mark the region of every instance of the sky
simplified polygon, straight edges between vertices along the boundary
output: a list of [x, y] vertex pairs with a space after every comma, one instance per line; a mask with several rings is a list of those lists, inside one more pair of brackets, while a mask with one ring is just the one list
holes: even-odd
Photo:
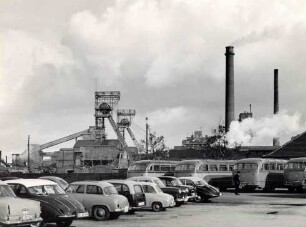
[[[282, 145], [293, 136], [306, 130], [306, 109], [306, 78], [305, 74], [306, 50], [306, 5], [304, 0], [276, 0], [272, 1], [260, 0], [155, 0], [51, 0], [0, 0], [0, 148], [6, 156], [26, 150], [27, 136], [31, 135], [31, 143], [42, 144], [88, 128], [94, 124], [94, 93], [96, 88], [102, 91], [121, 91], [121, 97], [117, 107], [121, 108], [136, 109], [136, 115], [133, 121], [132, 129], [138, 140], [145, 139], [145, 118], [148, 117], [151, 131], [166, 137], [166, 143], [170, 148], [181, 144], [181, 140], [200, 129], [207, 135], [220, 123], [224, 123], [225, 99], [225, 46], [234, 45], [235, 57], [235, 115], [237, 120], [240, 112], [248, 111], [251, 103], [254, 118], [240, 123], [236, 122], [232, 124], [228, 137], [231, 142], [238, 142], [244, 145], [271, 145], [273, 136], [280, 137]], [[273, 117], [273, 72], [275, 68], [279, 69], [280, 114]], [[112, 129], [107, 125], [108, 138], [116, 138]]]

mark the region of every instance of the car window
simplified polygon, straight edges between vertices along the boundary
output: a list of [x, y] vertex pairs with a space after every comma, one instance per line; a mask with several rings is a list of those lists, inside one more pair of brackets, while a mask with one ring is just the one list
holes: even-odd
[[85, 185], [79, 185], [78, 189], [77, 187], [76, 193], [84, 193], [85, 189]]
[[76, 193], [76, 191], [79, 185], [71, 185], [66, 189], [66, 193]]
[[12, 189], [7, 185], [0, 185], [0, 198], [3, 197], [16, 197]]
[[186, 179], [186, 185], [190, 185], [193, 186], [195, 184], [190, 180]]
[[140, 194], [138, 193], [142, 194], [143, 192], [143, 191], [140, 185], [134, 185], [134, 188], [135, 194]]
[[149, 185], [143, 185], [144, 192], [147, 193], [156, 193], [155, 189], [153, 187]]
[[98, 186], [94, 185], [87, 185], [86, 189], [86, 193], [89, 194], [103, 194], [103, 193], [102, 189]]
[[118, 194], [118, 193], [115, 187], [113, 186], [108, 186], [104, 188], [104, 192], [106, 195], [117, 194]]
[[125, 192], [129, 192], [129, 187], [127, 185], [123, 184], [122, 187], [122, 191]]
[[117, 183], [112, 183], [113, 185], [119, 193], [122, 192], [122, 185]]

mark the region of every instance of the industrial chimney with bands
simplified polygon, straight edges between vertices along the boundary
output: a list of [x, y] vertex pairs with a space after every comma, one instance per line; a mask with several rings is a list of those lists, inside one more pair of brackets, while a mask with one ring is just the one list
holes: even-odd
[[230, 127], [231, 122], [235, 120], [235, 116], [234, 89], [234, 47], [232, 46], [227, 46], [225, 55], [226, 57], [226, 71], [225, 98], [225, 128], [226, 132], [228, 132]]
[[[278, 82], [278, 69], [274, 69], [274, 114], [278, 114], [279, 110], [279, 94], [278, 89], [279, 91]], [[273, 146], [280, 146], [280, 143], [279, 138], [273, 138]]]

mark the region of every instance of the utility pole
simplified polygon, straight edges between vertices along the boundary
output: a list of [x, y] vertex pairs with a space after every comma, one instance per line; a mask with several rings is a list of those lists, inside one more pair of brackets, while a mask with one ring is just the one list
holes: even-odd
[[149, 128], [148, 121], [148, 117], [146, 117], [145, 121], [146, 119], [146, 141], [145, 139], [146, 145], [146, 154], [148, 154], [148, 134]]
[[28, 135], [28, 146], [27, 144], [28, 152], [28, 172], [30, 172], [30, 135]]

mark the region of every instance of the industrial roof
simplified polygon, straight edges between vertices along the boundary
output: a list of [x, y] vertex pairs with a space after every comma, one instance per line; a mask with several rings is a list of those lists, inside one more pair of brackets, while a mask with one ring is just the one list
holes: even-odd
[[294, 137], [288, 142], [283, 145], [279, 148], [272, 152], [264, 156], [264, 157], [269, 158], [282, 158], [287, 159], [291, 158], [304, 157], [306, 156], [306, 131]]
[[120, 143], [119, 142], [118, 140], [105, 140], [101, 142], [102, 141], [92, 140], [77, 140], [74, 146], [74, 148], [86, 147], [101, 146], [116, 146]]

